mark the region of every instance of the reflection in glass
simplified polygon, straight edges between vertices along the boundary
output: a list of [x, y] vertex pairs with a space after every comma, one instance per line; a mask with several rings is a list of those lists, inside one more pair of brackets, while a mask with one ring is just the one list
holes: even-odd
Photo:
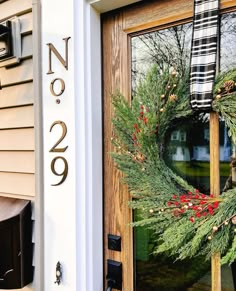
[[[134, 232], [135, 274], [135, 291], [161, 291], [210, 290], [211, 283], [210, 264], [205, 262], [203, 258], [194, 258], [190, 260], [180, 261], [174, 262], [176, 258], [170, 258], [162, 255], [157, 257], [152, 255], [153, 244], [151, 231], [143, 227], [136, 227]], [[180, 122], [173, 127], [166, 137], [164, 152], [164, 157], [167, 164], [171, 168], [203, 193], [210, 194], [210, 184], [209, 180], [210, 172], [209, 161], [210, 157], [209, 146], [209, 114], [200, 114], [189, 120]], [[161, 73], [166, 70], [176, 70], [181, 76], [185, 76], [188, 72], [190, 60], [190, 51], [192, 28], [192, 24], [190, 23], [133, 37], [131, 41], [132, 53], [132, 93], [134, 94], [139, 84], [145, 77], [149, 69], [156, 63]], [[236, 66], [236, 40], [235, 36], [236, 32], [236, 13], [232, 13], [223, 16], [221, 24], [222, 33], [221, 48], [221, 68], [225, 71]], [[220, 184], [222, 191], [230, 174], [231, 144], [223, 121], [220, 121], [220, 171], [221, 175]], [[223, 266], [222, 271], [222, 290], [234, 291], [231, 269]], [[134, 215], [135, 220], [139, 220], [139, 213], [135, 210]]]
[[165, 149], [165, 160], [168, 165], [172, 169], [186, 180], [197, 189], [199, 189], [202, 193], [206, 194], [210, 194], [210, 188], [209, 179], [210, 173], [209, 162], [210, 158], [209, 141], [209, 117], [206, 113], [195, 117], [190, 120], [177, 124], [167, 137]]
[[184, 75], [188, 69], [190, 60], [190, 48], [191, 44], [192, 24], [190, 23], [188, 24], [180, 25], [166, 29], [145, 34], [132, 38], [132, 86], [133, 92], [139, 82], [139, 81], [143, 80], [148, 70], [155, 63], [161, 71], [173, 68], [178, 71], [179, 74]]
[[220, 67], [221, 71], [226, 71], [232, 69], [236, 67], [236, 16], [236, 12], [231, 12], [233, 13], [229, 13], [222, 15], [221, 24], [221, 39], [220, 60]]
[[[210, 168], [209, 163], [210, 159], [209, 138], [210, 140], [209, 131], [209, 114], [202, 114], [186, 122], [177, 124], [167, 137], [165, 149], [165, 161], [173, 170], [185, 179], [197, 189], [206, 194], [210, 195], [210, 183], [209, 179], [210, 173]], [[230, 164], [232, 152], [231, 146], [231, 142], [228, 136], [227, 129], [225, 126], [223, 121], [220, 121], [220, 171], [221, 175], [220, 180], [220, 186], [221, 192], [224, 190], [227, 179], [230, 173]]]

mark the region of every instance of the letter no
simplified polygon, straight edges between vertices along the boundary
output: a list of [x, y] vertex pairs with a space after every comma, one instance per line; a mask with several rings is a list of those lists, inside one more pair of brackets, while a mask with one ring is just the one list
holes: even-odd
[[54, 54], [66, 70], [68, 70], [68, 42], [71, 37], [63, 38], [64, 42], [65, 40], [65, 55], [64, 59], [52, 43], [49, 43], [47, 44], [49, 48], [49, 68], [47, 74], [52, 74], [54, 73], [52, 69], [52, 51]]

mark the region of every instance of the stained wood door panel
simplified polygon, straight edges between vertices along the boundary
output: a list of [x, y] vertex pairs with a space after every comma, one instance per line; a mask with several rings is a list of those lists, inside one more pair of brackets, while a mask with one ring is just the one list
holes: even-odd
[[193, 0], [178, 1], [180, 0], [170, 0], [166, 1], [144, 1], [147, 2], [142, 4], [138, 3], [135, 5], [128, 8], [124, 11], [124, 29], [127, 33], [134, 32], [162, 25], [163, 24], [167, 24], [188, 18], [192, 16], [193, 6]]
[[[132, 231], [127, 222], [131, 220], [131, 212], [127, 206], [127, 201], [129, 198], [129, 194], [126, 187], [120, 183], [120, 174], [114, 167], [113, 162], [109, 153], [113, 150], [111, 143], [112, 131], [112, 127], [111, 120], [113, 112], [111, 104], [111, 93], [118, 89], [125, 94], [128, 92], [127, 51], [128, 40], [126, 34], [122, 32], [122, 14], [117, 13], [114, 17], [105, 17], [103, 21], [103, 37], [104, 59], [103, 67], [104, 69], [104, 78], [106, 85], [104, 95], [104, 156], [105, 170], [104, 175], [105, 177], [104, 184], [106, 197], [104, 201], [104, 207], [106, 212], [105, 217], [105, 235], [104, 240], [106, 257], [112, 259], [123, 262], [124, 286], [128, 286], [124, 290], [133, 290], [133, 282], [129, 279], [132, 275], [132, 253], [130, 250], [132, 246]], [[117, 252], [109, 251], [107, 247], [107, 234], [109, 233], [122, 236], [122, 241], [121, 252]], [[107, 196], [106, 193], [111, 193]], [[115, 26], [112, 25], [114, 21]]]
[[[145, 1], [145, 3], [137, 3], [125, 9], [124, 14], [124, 29], [127, 33], [138, 32], [138, 31], [153, 28], [157, 26], [164, 25], [168, 24], [169, 25], [173, 22], [182, 21], [188, 19], [192, 17], [193, 9], [193, 1], [191, 0], [179, 1], [181, 0], [170, 0], [166, 1]], [[226, 9], [236, 5], [236, 0], [221, 0], [221, 9]], [[139, 10], [142, 5], [141, 11]]]
[[[130, 8], [118, 11], [113, 14], [104, 15], [103, 22], [103, 43], [104, 61], [103, 65], [104, 73], [104, 155], [104, 176], [105, 178], [104, 183], [105, 199], [104, 203], [105, 215], [105, 235], [104, 239], [105, 245], [105, 257], [114, 259], [123, 263], [123, 289], [128, 291], [133, 290], [133, 253], [132, 228], [128, 225], [132, 220], [132, 213], [128, 206], [128, 201], [130, 197], [126, 187], [120, 183], [120, 179], [121, 175], [114, 167], [113, 161], [108, 153], [113, 151], [111, 142], [112, 132], [112, 126], [111, 121], [113, 113], [111, 103], [111, 93], [115, 92], [119, 89], [129, 100], [130, 96], [130, 64], [129, 59], [130, 53], [128, 32], [137, 30], [141, 28], [147, 28], [146, 23], [150, 22], [149, 14], [153, 12], [154, 8], [157, 13], [152, 19], [156, 19], [155, 26], [160, 21], [160, 17], [163, 17], [160, 11], [160, 5], [163, 5], [162, 1], [151, 1], [143, 5], [135, 4], [135, 12]], [[107, 250], [107, 233], [111, 233], [122, 236], [122, 251], [119, 253]], [[178, 1], [171, 1], [176, 3]]]

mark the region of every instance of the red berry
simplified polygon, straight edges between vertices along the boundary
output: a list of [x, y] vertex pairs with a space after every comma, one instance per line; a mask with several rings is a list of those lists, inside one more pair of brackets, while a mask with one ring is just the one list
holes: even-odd
[[213, 207], [216, 208], [218, 208], [219, 204], [219, 202], [217, 201], [213, 203]]
[[190, 221], [193, 223], [194, 223], [194, 217], [192, 217], [194, 216], [190, 217]]

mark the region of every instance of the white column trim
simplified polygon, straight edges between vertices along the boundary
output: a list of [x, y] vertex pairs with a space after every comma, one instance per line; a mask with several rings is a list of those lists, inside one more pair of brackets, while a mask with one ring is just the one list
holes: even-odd
[[[63, 275], [59, 290], [94, 291], [103, 291], [103, 212], [102, 207], [103, 203], [102, 186], [102, 138], [101, 57], [101, 46], [100, 15], [86, 0], [74, 1], [66, 3], [54, 0], [42, 0], [42, 62], [43, 110], [44, 180], [44, 241], [45, 245], [44, 252], [44, 288], [36, 291], [48, 291], [55, 290], [55, 269], [57, 260], [61, 261]], [[67, 178], [62, 185], [54, 187], [50, 186], [53, 178], [56, 182], [58, 177], [53, 177], [50, 167], [51, 161], [58, 154], [49, 151], [54, 141], [58, 139], [58, 134], [50, 141], [56, 128], [49, 132], [50, 127], [56, 119], [67, 123], [67, 134], [60, 147], [69, 146], [65, 152], [59, 154], [67, 159], [69, 169]], [[52, 43], [64, 58], [64, 46], [63, 37], [71, 37], [69, 44], [69, 67], [67, 71], [53, 54], [53, 70], [55, 74], [47, 75], [48, 67], [48, 48], [47, 43]], [[56, 98], [50, 94], [50, 82], [55, 78], [62, 78], [65, 82], [65, 92], [59, 98], [62, 102], [56, 106]]]
[[[103, 214], [102, 207], [103, 203], [102, 186], [102, 161], [102, 109], [101, 86], [102, 79], [101, 74], [101, 45], [100, 16], [98, 12], [85, 1], [80, 1], [75, 10], [75, 27], [79, 28], [76, 32], [75, 47], [75, 51], [80, 52], [75, 55], [75, 76], [80, 76], [82, 70], [84, 73], [78, 82], [78, 88], [76, 102], [76, 115], [79, 114], [83, 124], [77, 122], [76, 132], [82, 132], [76, 139], [77, 146], [83, 146], [84, 152], [79, 152], [76, 160], [80, 161], [77, 165], [77, 171], [78, 175], [76, 188], [80, 189], [77, 196], [77, 213], [77, 239], [79, 247], [77, 252], [78, 274], [77, 280], [78, 290], [95, 291], [103, 291]], [[81, 145], [81, 135], [84, 135], [83, 145]], [[81, 184], [85, 181], [82, 189]], [[80, 169], [84, 169], [83, 173]], [[83, 95], [83, 98], [78, 97]]]

